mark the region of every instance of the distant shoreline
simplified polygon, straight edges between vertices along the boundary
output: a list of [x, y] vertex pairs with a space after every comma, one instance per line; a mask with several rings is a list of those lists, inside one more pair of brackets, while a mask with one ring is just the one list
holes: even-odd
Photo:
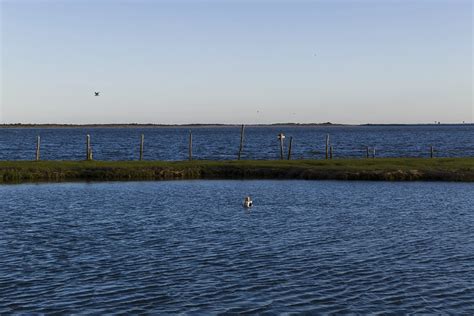
[[[208, 124], [203, 123], [189, 124], [139, 124], [137, 123], [97, 124], [36, 124], [14, 123], [12, 124], [0, 124], [0, 129], [23, 128], [102, 128], [168, 128], [172, 127], [181, 128], [201, 128], [224, 127], [237, 127], [243, 124], [216, 124], [212, 123]], [[327, 122], [325, 123], [283, 123], [261, 124], [244, 124], [249, 127], [356, 127], [379, 126], [474, 126], [474, 123], [448, 123], [444, 124], [424, 123], [402, 124], [404, 123], [375, 124], [371, 123], [361, 124], [353, 124], [333, 123]]]

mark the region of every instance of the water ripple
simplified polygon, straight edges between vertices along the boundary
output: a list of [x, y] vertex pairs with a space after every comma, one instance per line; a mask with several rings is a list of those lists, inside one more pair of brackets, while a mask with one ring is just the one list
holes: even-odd
[[[474, 314], [474, 222], [472, 184], [440, 183], [403, 183], [268, 181], [181, 181], [177, 182], [66, 184], [0, 186], [1, 209], [0, 234], [0, 314], [20, 313], [71, 314], [123, 314], [235, 314], [326, 313], [349, 314], [383, 313]], [[258, 203], [251, 211], [242, 210], [240, 201], [250, 191]], [[204, 205], [213, 199], [219, 202], [215, 205]]]

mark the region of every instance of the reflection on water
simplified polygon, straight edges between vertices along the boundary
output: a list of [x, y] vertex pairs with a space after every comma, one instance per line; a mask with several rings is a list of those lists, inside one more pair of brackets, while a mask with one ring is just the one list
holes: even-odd
[[[155, 313], [284, 312], [317, 312], [362, 313], [386, 311], [398, 312], [474, 314], [474, 196], [472, 183], [418, 183], [303, 181], [177, 181], [173, 182], [155, 182], [76, 184], [52, 184], [0, 186], [0, 313], [137, 313], [148, 311]], [[249, 211], [242, 207], [242, 199], [248, 195], [252, 196], [255, 205]]]

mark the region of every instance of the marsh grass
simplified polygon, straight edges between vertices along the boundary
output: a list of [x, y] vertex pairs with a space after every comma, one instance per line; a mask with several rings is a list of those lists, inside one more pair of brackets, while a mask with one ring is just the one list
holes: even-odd
[[0, 183], [13, 183], [34, 181], [79, 181], [83, 180], [94, 181], [145, 180], [192, 179], [329, 179], [352, 180], [434, 180], [457, 181], [474, 181], [474, 158], [437, 158], [433, 159], [413, 158], [382, 158], [378, 159], [346, 159], [324, 160], [273, 160], [207, 161], [203, 160], [185, 161], [77, 161], [0, 161]]

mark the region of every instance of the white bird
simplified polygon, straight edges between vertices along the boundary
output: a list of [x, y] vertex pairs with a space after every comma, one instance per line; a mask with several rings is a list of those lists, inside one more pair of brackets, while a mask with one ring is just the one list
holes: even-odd
[[250, 197], [251, 196], [247, 196], [244, 200], [243, 205], [245, 208], [251, 208], [253, 206], [253, 202]]

